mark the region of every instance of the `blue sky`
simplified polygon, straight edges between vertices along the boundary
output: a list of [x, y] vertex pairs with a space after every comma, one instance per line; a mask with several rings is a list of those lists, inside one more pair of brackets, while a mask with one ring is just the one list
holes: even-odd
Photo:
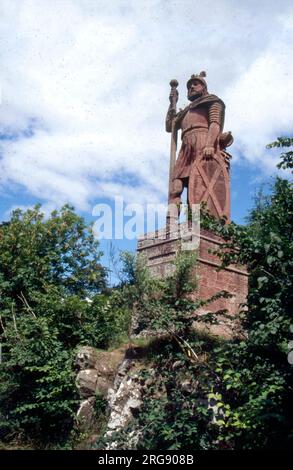
[[[14, 207], [28, 207], [40, 201], [47, 213], [67, 202], [74, 205], [77, 211], [89, 220], [93, 220], [92, 209], [99, 202], [111, 202], [116, 195], [122, 195], [126, 203], [165, 203], [167, 194], [169, 146], [170, 136], [164, 132], [164, 122], [168, 101], [170, 79], [175, 78], [179, 81], [179, 108], [186, 104], [186, 82], [191, 75], [206, 69], [209, 91], [220, 96], [226, 103], [226, 130], [232, 131], [236, 142], [228, 150], [232, 154], [231, 187], [232, 218], [241, 224], [251, 206], [256, 189], [276, 173], [277, 152], [266, 150], [265, 145], [280, 135], [291, 135], [293, 115], [293, 89], [290, 82], [293, 75], [292, 49], [293, 39], [293, 6], [291, 1], [211, 0], [116, 0], [112, 2], [96, 0], [0, 0], [0, 34], [2, 49], [0, 60], [1, 99], [0, 116], [0, 219], [7, 218]], [[135, 249], [135, 240], [116, 243], [119, 247]]]

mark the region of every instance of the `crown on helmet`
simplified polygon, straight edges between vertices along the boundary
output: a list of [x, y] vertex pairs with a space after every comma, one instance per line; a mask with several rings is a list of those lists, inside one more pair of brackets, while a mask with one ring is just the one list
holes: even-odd
[[189, 88], [190, 84], [193, 80], [197, 80], [200, 81], [207, 89], [207, 84], [205, 79], [203, 78], [206, 77], [206, 73], [205, 71], [201, 71], [199, 74], [195, 74], [191, 75], [191, 77], [187, 82], [186, 86]]

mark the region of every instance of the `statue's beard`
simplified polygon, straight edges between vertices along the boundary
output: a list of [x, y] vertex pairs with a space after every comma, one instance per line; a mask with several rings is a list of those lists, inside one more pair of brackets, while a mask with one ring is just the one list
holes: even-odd
[[205, 94], [205, 91], [200, 91], [202, 92], [194, 92], [191, 94], [188, 93], [188, 98], [190, 101], [194, 101], [195, 99], [199, 98]]

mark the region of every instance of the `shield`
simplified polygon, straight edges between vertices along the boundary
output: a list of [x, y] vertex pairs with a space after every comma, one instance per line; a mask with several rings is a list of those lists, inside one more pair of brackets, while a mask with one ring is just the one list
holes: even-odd
[[225, 152], [218, 152], [211, 160], [204, 160], [201, 154], [196, 158], [192, 165], [189, 178], [188, 191], [188, 201], [190, 206], [193, 204], [198, 204], [204, 201], [212, 215], [218, 218], [226, 217], [229, 222], [230, 218], [230, 208], [229, 175], [227, 164], [225, 160]]

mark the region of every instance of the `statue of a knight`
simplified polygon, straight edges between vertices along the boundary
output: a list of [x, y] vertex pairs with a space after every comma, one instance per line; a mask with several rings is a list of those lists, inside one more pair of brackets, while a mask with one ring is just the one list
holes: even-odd
[[180, 129], [182, 142], [178, 157], [171, 171], [170, 177], [169, 204], [177, 208], [177, 213], [173, 214], [172, 218], [178, 218], [182, 192], [187, 187], [188, 206], [204, 202], [211, 214], [218, 218], [224, 217], [228, 222], [230, 218], [230, 194], [229, 165], [230, 155], [224, 150], [234, 142], [231, 133], [223, 133], [225, 110], [225, 104], [218, 96], [208, 93], [204, 71], [197, 75], [192, 75], [187, 84], [187, 96], [190, 102], [188, 106], [176, 113], [176, 105], [178, 98], [178, 93], [175, 87], [171, 88], [170, 103], [166, 119], [166, 132], [176, 132]]

